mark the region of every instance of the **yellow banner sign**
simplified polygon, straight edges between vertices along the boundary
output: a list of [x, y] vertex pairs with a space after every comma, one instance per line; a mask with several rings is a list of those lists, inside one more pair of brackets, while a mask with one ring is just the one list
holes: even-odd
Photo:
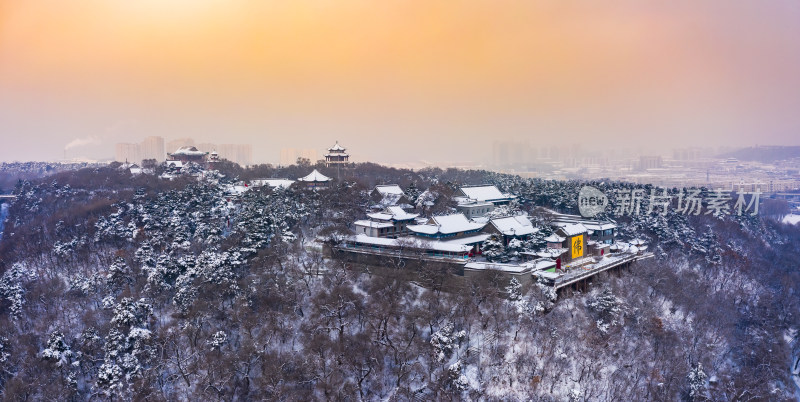
[[572, 238], [571, 243], [571, 258], [574, 259], [582, 257], [584, 249], [583, 242], [583, 235], [579, 235]]

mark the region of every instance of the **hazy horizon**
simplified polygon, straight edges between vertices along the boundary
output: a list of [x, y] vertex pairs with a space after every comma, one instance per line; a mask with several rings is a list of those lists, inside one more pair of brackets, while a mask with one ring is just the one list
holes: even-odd
[[614, 4], [589, 2], [390, 1], [386, 2], [302, 0], [267, 4], [253, 0], [144, 0], [133, 2], [99, 0], [0, 2], [0, 161], [60, 159], [69, 145], [71, 156], [110, 158], [116, 142], [137, 142], [152, 134], [169, 139], [189, 137], [201, 142], [253, 144], [254, 162], [276, 162], [281, 148], [326, 148], [338, 140], [359, 159], [385, 163], [412, 161], [487, 161], [494, 140], [527, 141], [536, 146], [581, 144], [584, 149], [623, 148], [650, 150], [696, 146], [800, 145], [800, 2], [755, 3], [622, 1]]

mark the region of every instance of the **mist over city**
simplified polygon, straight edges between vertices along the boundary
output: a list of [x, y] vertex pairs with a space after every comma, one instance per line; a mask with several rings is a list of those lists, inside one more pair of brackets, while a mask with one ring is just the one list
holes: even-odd
[[[69, 3], [35, 0], [3, 3], [0, 37], [0, 109], [3, 135], [15, 144], [0, 149], [0, 160], [114, 159], [114, 143], [140, 141], [149, 136], [161, 136], [167, 141], [189, 137], [200, 143], [240, 143], [253, 145], [253, 163], [279, 163], [281, 148], [314, 149], [321, 153], [335, 139], [350, 145], [357, 160], [387, 163], [490, 163], [492, 159], [480, 144], [497, 140], [530, 143], [533, 148], [579, 145], [584, 151], [629, 149], [633, 154], [669, 156], [672, 148], [798, 145], [800, 94], [800, 45], [799, 6], [791, 2], [737, 4], [716, 0], [699, 5], [689, 2], [628, 2], [613, 6], [583, 1], [568, 5], [551, 2], [532, 3], [444, 2], [434, 6], [421, 1], [374, 4], [353, 0], [337, 6], [311, 0], [279, 5], [243, 0], [228, 2], [216, 0], [120, 3], [84, 0]], [[378, 139], [391, 139], [391, 148]]]
[[78, 400], [639, 401], [800, 401], [800, 3], [788, 1], [547, 1], [189, 0], [0, 0], [0, 400]]

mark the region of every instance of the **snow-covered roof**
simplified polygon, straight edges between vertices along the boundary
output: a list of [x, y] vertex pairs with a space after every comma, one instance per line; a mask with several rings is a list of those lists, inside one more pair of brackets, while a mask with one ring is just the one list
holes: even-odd
[[407, 228], [409, 230], [416, 233], [432, 235], [437, 233], [439, 228], [437, 226], [428, 224], [423, 224], [419, 225], [408, 225]]
[[469, 252], [473, 247], [466, 245], [461, 245], [436, 241], [431, 242], [423, 243], [423, 248], [425, 248], [437, 251], [456, 252]]
[[573, 236], [588, 232], [587, 231], [587, 228], [581, 224], [578, 223], [574, 224], [561, 223], [557, 223], [556, 226], [559, 226], [562, 231], [568, 236]]
[[255, 179], [251, 180], [251, 185], [257, 187], [266, 185], [273, 188], [277, 188], [279, 187], [283, 188], [287, 188], [293, 184], [295, 180], [288, 179], [282, 178], [284, 179], [278, 178], [268, 178], [266, 179]]
[[169, 155], [171, 155], [200, 156], [204, 155], [207, 153], [203, 151], [199, 151], [196, 147], [192, 146], [186, 146], [184, 147], [180, 147], [179, 149]]
[[443, 233], [449, 233], [474, 230], [483, 228], [483, 224], [471, 222], [467, 219], [465, 215], [459, 213], [455, 214], [436, 216], [432, 217], [434, 224], [440, 227]]
[[514, 273], [518, 274], [523, 273], [530, 271], [532, 267], [526, 264], [515, 264], [499, 263], [477, 262], [471, 262], [464, 265], [465, 270], [493, 270], [510, 273]]
[[403, 196], [403, 194], [398, 194], [389, 193], [381, 195], [383, 196], [379, 203], [382, 206], [392, 206], [397, 205], [400, 200]]
[[425, 248], [437, 251], [456, 252], [469, 252], [472, 248], [471, 246], [435, 241], [431, 242], [426, 242], [421, 245]]
[[460, 238], [451, 240], [444, 240], [441, 242], [453, 244], [468, 245], [473, 245], [478, 243], [482, 243], [488, 239], [492, 235], [488, 234], [478, 234], [478, 235]]
[[536, 270], [541, 270], [550, 268], [556, 266], [556, 262], [552, 260], [544, 258], [531, 262]]
[[394, 216], [399, 218], [402, 217], [402, 219], [411, 219], [415, 218], [419, 216], [419, 214], [409, 213], [399, 206], [392, 206], [387, 208], [387, 211], [391, 212]]
[[536, 255], [545, 258], [557, 258], [566, 252], [567, 250], [566, 248], [562, 248], [554, 249], [549, 248], [537, 252]]
[[411, 220], [417, 218], [419, 214], [408, 213], [399, 206], [390, 206], [384, 211], [376, 213], [368, 214], [369, 218], [380, 220], [394, 220], [398, 221], [405, 220]]
[[337, 141], [334, 146], [328, 149], [330, 151], [342, 151], [346, 150], [345, 148], [338, 144], [338, 141]]
[[467, 208], [471, 208], [488, 207], [495, 205], [491, 202], [476, 201], [468, 197], [453, 197], [459, 207]]
[[309, 174], [301, 178], [298, 178], [298, 181], [307, 182], [324, 182], [331, 181], [332, 179], [322, 174], [316, 169], [315, 169]]
[[358, 234], [350, 238], [354, 241], [358, 243], [379, 245], [388, 246], [397, 246], [397, 242], [396, 239], [385, 238], [373, 237], [362, 234]]
[[611, 246], [611, 249], [629, 253], [635, 253], [646, 250], [648, 246], [644, 244], [634, 245], [636, 244], [622, 242], [618, 242]]
[[224, 186], [224, 191], [228, 194], [236, 196], [240, 195], [249, 190], [249, 187], [247, 187], [243, 185], [229, 185], [225, 187]]
[[379, 222], [368, 220], [358, 220], [354, 222], [354, 225], [380, 229], [381, 228], [389, 228], [394, 226], [393, 224], [384, 222]]
[[647, 245], [643, 244], [644, 243], [638, 244], [633, 244], [634, 240], [637, 243], [643, 242], [639, 239], [635, 239], [630, 242], [632, 243], [624, 242], [617, 242], [611, 245], [610, 246], [610, 250], [631, 253], [636, 253], [640, 251], [643, 251], [647, 249]]
[[[408, 247], [438, 251], [448, 252], [463, 253], [469, 252], [473, 247], [435, 241], [412, 241], [414, 242], [404, 243], [404, 247]], [[398, 239], [372, 237], [361, 234], [350, 237], [353, 242], [357, 243], [393, 247], [398, 247], [400, 244]]]
[[609, 222], [584, 222], [582, 223], [588, 230], [599, 231], [618, 228], [616, 224]]
[[481, 270], [485, 270], [489, 269], [512, 273], [522, 273], [541, 270], [553, 267], [556, 265], [555, 261], [547, 259], [539, 259], [539, 260], [518, 264], [499, 263], [477, 262], [471, 262], [464, 265], [464, 269]]
[[424, 225], [409, 225], [408, 229], [414, 232], [426, 234], [434, 234], [439, 233], [448, 234], [475, 230], [479, 230], [485, 226], [484, 224], [471, 222], [461, 213], [455, 214], [439, 216], [435, 216], [430, 219], [428, 224]]
[[509, 199], [514, 197], [511, 195], [502, 193], [496, 186], [490, 185], [483, 186], [468, 186], [460, 188], [464, 195], [469, 198], [480, 202]]
[[574, 224], [579, 223], [585, 226], [589, 230], [604, 230], [618, 228], [615, 222], [608, 220], [602, 220], [588, 219], [578, 215], [561, 214], [556, 212], [544, 209], [553, 216], [553, 225], [566, 224]]
[[393, 216], [389, 213], [381, 211], [382, 212], [370, 213], [366, 214], [369, 218], [378, 220], [385, 221], [391, 220]]
[[183, 167], [183, 163], [182, 161], [170, 160], [171, 161], [166, 161], [167, 166], [171, 166], [181, 168]]
[[800, 215], [791, 213], [787, 215], [782, 219], [782, 222], [790, 225], [799, 224], [800, 222]]
[[540, 277], [545, 279], [554, 280], [558, 279], [561, 275], [561, 274], [554, 272], [542, 271], [540, 271], [535, 273], [536, 276]]
[[547, 242], [556, 243], [560, 243], [567, 239], [566, 238], [559, 236], [555, 234], [551, 234], [551, 235], [545, 238], [544, 240]]
[[484, 216], [480, 216], [478, 217], [473, 217], [472, 220], [473, 222], [478, 223], [484, 224], [484, 225], [489, 223], [490, 219], [489, 217]]
[[430, 206], [434, 205], [434, 202], [439, 195], [429, 190], [424, 190], [417, 198], [417, 205], [421, 205]]
[[375, 190], [379, 192], [381, 195], [394, 194], [403, 195], [404, 193], [400, 186], [395, 184], [391, 184], [393, 185], [377, 185], [375, 186]]
[[515, 216], [493, 219], [490, 222], [498, 231], [507, 236], [525, 236], [536, 232], [539, 230], [533, 226], [527, 216], [519, 215]]

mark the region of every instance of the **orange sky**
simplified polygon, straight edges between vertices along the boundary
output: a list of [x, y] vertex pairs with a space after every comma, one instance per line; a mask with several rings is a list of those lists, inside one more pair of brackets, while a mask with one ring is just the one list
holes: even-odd
[[[483, 157], [475, 142], [509, 138], [550, 145], [553, 137], [613, 144], [683, 146], [693, 141], [703, 145], [797, 144], [800, 123], [800, 3], [788, 0], [767, 2], [693, 1], [643, 1], [595, 2], [499, 0], [467, 1], [407, 0], [369, 1], [295, 0], [283, 2], [248, 0], [0, 0], [0, 134], [7, 145], [0, 149], [0, 160], [58, 158], [66, 144], [77, 138], [93, 138], [85, 153], [111, 155], [113, 143], [157, 134], [169, 138], [191, 136], [200, 141], [253, 143], [257, 160], [275, 161], [280, 147], [323, 148], [338, 138], [366, 160], [471, 159]], [[382, 138], [396, 138], [396, 150], [388, 151]]]

